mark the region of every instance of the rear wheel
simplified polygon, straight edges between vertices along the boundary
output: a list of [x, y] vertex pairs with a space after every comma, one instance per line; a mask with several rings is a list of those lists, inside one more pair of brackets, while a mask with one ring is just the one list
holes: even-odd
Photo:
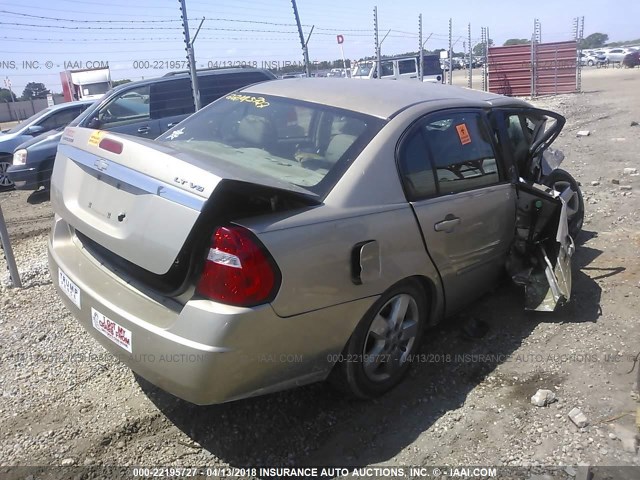
[[403, 378], [411, 364], [411, 357], [417, 350], [427, 319], [428, 301], [423, 289], [414, 281], [405, 281], [388, 290], [369, 310], [357, 327], [344, 350], [330, 378], [336, 386], [359, 398], [370, 398], [380, 395], [393, 387]]
[[545, 177], [543, 181], [544, 185], [551, 187], [558, 192], [562, 192], [569, 187], [573, 191], [567, 203], [567, 209], [569, 233], [574, 240], [575, 240], [582, 229], [584, 218], [584, 203], [581, 191], [577, 182], [569, 173], [561, 169], [557, 169], [552, 171], [549, 175]]

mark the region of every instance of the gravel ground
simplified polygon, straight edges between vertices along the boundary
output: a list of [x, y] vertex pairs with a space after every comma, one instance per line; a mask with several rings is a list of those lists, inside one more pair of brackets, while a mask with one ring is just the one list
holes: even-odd
[[[576, 465], [640, 466], [640, 458], [634, 449], [637, 398], [632, 395], [635, 373], [628, 373], [640, 349], [639, 252], [640, 247], [639, 176], [624, 173], [624, 168], [639, 168], [640, 126], [630, 126], [633, 121], [640, 122], [640, 70], [586, 70], [583, 94], [538, 99], [536, 105], [562, 112], [569, 121], [555, 145], [568, 156], [563, 166], [581, 181], [588, 213], [574, 261], [573, 301], [554, 314], [524, 313], [522, 291], [507, 282], [427, 335], [421, 353], [406, 382], [382, 398], [367, 403], [348, 399], [322, 384], [223, 405], [198, 407], [179, 400], [140, 380], [103, 350], [76, 322], [57, 299], [47, 270], [45, 248], [52, 213], [48, 201], [19, 192], [0, 193], [0, 201], [7, 220], [24, 286], [21, 290], [8, 288], [8, 274], [0, 273], [0, 392], [0, 465], [173, 465], [177, 466], [318, 465], [503, 465], [507, 466]], [[470, 319], [486, 321], [491, 329], [482, 340], [467, 340], [461, 328]], [[554, 391], [557, 401], [545, 407], [532, 406], [530, 398], [539, 388]], [[576, 406], [587, 416], [588, 425], [578, 429], [567, 416]], [[590, 130], [589, 137], [576, 137], [577, 130]]]

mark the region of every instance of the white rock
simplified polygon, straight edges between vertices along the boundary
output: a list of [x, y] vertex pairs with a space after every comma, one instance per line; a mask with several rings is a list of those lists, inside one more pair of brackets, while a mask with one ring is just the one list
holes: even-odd
[[570, 419], [577, 427], [582, 428], [588, 425], [588, 420], [586, 416], [580, 409], [576, 407], [571, 410], [568, 415]]
[[631, 175], [636, 174], [638, 173], [637, 168], [633, 168], [627, 167], [629, 168], [624, 168], [623, 173], [626, 175]]
[[631, 437], [627, 438], [623, 438], [622, 441], [622, 446], [624, 451], [627, 452], [635, 454], [637, 449], [637, 439], [634, 437]]
[[66, 458], [62, 460], [61, 465], [64, 466], [71, 466], [75, 464], [75, 460], [72, 458]]
[[534, 396], [531, 397], [531, 403], [536, 406], [541, 407], [545, 406], [556, 401], [556, 397], [554, 392], [550, 390], [539, 389]]
[[584, 136], [588, 136], [590, 135], [590, 131], [588, 130], [582, 130], [577, 132], [576, 136], [580, 137]]

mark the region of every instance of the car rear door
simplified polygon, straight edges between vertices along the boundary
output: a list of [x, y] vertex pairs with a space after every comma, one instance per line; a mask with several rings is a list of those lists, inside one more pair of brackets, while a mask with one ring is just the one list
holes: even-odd
[[452, 313], [487, 290], [504, 269], [504, 265], [514, 233], [515, 223], [515, 192], [512, 184], [506, 180], [503, 165], [497, 155], [493, 139], [482, 111], [474, 110], [463, 111], [457, 110], [429, 115], [417, 123], [402, 141], [399, 152], [399, 167], [406, 194], [413, 208], [424, 238], [427, 250], [439, 270], [444, 287], [447, 313]]

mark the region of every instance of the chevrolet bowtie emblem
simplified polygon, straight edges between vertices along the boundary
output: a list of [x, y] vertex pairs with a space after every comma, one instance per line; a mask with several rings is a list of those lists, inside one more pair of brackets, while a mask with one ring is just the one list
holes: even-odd
[[108, 168], [109, 164], [106, 160], [100, 159], [99, 159], [94, 162], [94, 165], [98, 171], [104, 171]]

